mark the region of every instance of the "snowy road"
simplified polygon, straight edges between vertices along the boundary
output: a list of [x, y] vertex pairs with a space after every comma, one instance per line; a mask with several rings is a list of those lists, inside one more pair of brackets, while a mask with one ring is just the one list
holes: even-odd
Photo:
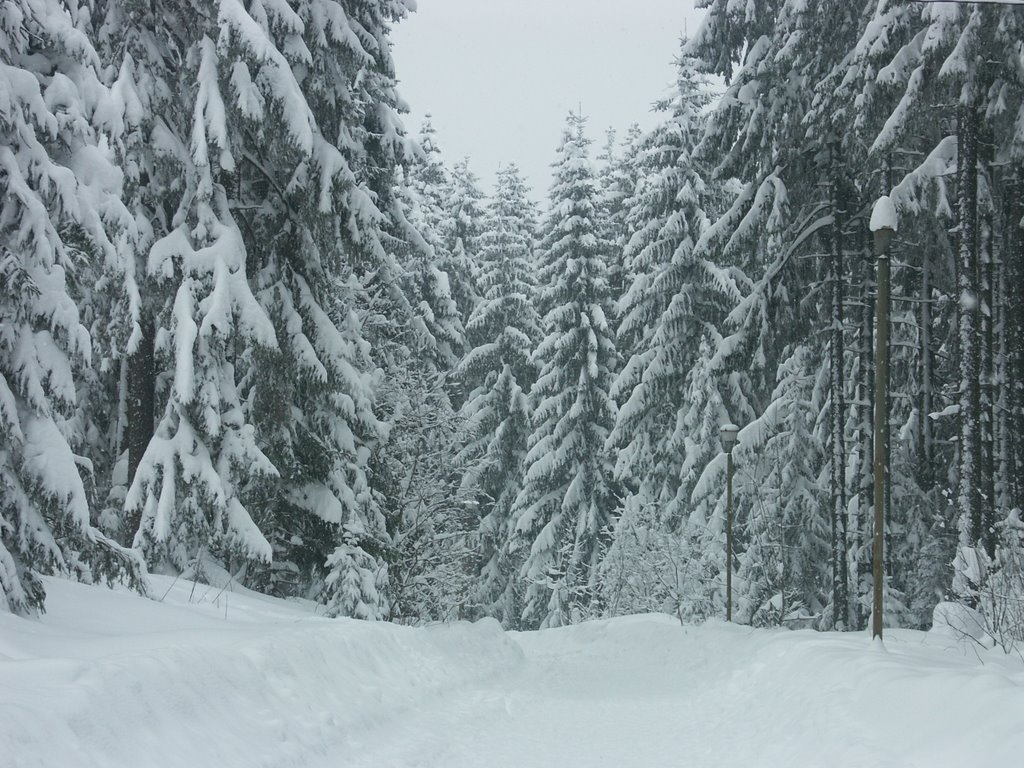
[[[698, 734], [692, 674], [695, 667], [683, 671], [668, 660], [639, 659], [629, 656], [619, 637], [607, 643], [607, 626], [585, 633], [595, 635], [582, 643], [580, 629], [545, 633], [541, 643], [533, 635], [519, 635], [527, 661], [521, 668], [497, 679], [451, 692], [433, 706], [402, 722], [379, 743], [368, 740], [354, 745], [359, 756], [350, 766], [487, 766], [494, 768], [533, 766], [628, 766], [674, 765], [680, 762], [681, 740]], [[550, 642], [560, 633], [564, 642]], [[633, 630], [645, 630], [643, 625], [633, 625]]]
[[630, 617], [535, 633], [503, 633], [493, 621], [422, 629], [316, 617], [312, 604], [280, 601], [243, 591], [229, 593], [153, 576], [159, 601], [48, 579], [48, 614], [36, 621], [0, 614], [0, 768], [178, 768], [577, 768], [712, 768], [738, 766], [745, 768], [949, 768], [982, 764], [998, 768], [1019, 765], [1024, 749], [1024, 662], [1016, 656], [961, 645], [939, 634], [892, 630], [881, 648], [862, 635], [758, 630], [718, 623], [684, 629], [667, 616]]
[[[968, 725], [979, 717], [973, 697], [942, 697], [952, 689], [980, 690], [976, 659], [949, 659], [948, 654], [920, 648], [921, 633], [901, 633], [887, 651], [871, 647], [864, 638], [800, 637], [787, 633], [765, 634], [723, 625], [685, 630], [668, 618], [638, 617], [554, 631], [518, 635], [527, 663], [511, 674], [448, 694], [382, 732], [352, 741], [352, 756], [342, 764], [361, 767], [531, 768], [694, 766], [815, 766], [929, 768], [970, 764], [984, 754], [989, 765], [1016, 765], [1024, 739], [1011, 721], [1024, 710], [1024, 675], [1010, 688], [1001, 672], [990, 673], [1005, 699], [988, 701], [985, 710], [1009, 707], [979, 730]], [[873, 704], [865, 685], [878, 684], [881, 701]], [[990, 738], [1003, 722], [1003, 737]]]

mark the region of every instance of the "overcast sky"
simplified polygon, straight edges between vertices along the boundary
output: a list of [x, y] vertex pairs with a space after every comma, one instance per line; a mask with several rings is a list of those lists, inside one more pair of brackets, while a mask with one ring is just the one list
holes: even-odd
[[672, 65], [683, 30], [694, 33], [703, 12], [694, 10], [692, 0], [417, 0], [418, 10], [393, 30], [394, 52], [401, 93], [413, 110], [405, 122], [411, 134], [418, 134], [423, 115], [430, 112], [443, 153], [450, 164], [467, 155], [489, 193], [496, 169], [503, 163], [517, 162], [533, 186], [535, 199], [546, 199], [552, 163], [568, 110], [582, 106], [594, 144], [601, 142], [606, 128], [613, 125], [621, 135], [632, 121], [653, 126], [650, 104], [664, 94], [674, 78]]

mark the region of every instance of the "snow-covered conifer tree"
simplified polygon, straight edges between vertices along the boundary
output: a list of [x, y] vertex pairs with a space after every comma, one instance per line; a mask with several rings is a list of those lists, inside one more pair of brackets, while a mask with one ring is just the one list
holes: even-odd
[[783, 625], [784, 621], [814, 616], [822, 611], [830, 596], [829, 532], [826, 518], [818, 511], [828, 501], [819, 481], [825, 461], [825, 450], [816, 424], [822, 411], [824, 369], [814, 360], [812, 348], [800, 345], [781, 364], [771, 402], [753, 424], [744, 431], [744, 441], [735, 449], [737, 461], [747, 468], [740, 477], [741, 493], [751, 498], [744, 518], [736, 521], [744, 546], [738, 558], [737, 615], [739, 622], [756, 625]]
[[449, 276], [452, 295], [458, 307], [463, 323], [467, 323], [470, 315], [481, 298], [481, 289], [477, 284], [478, 259], [485, 216], [485, 199], [477, 178], [469, 166], [469, 160], [465, 158], [455, 164], [450, 173], [450, 181], [444, 203], [446, 217], [443, 232], [446, 246], [445, 259], [441, 265]]
[[0, 10], [0, 241], [0, 559], [0, 608], [20, 613], [42, 610], [45, 596], [39, 574], [69, 570], [87, 576], [89, 548], [100, 546], [114, 552], [112, 543], [90, 525], [89, 499], [81, 476], [89, 470], [89, 460], [75, 454], [83, 442], [85, 422], [76, 408], [82, 368], [91, 363], [91, 339], [71, 295], [79, 268], [114, 257], [111, 233], [125, 224], [125, 212], [119, 202], [121, 178], [96, 121], [109, 105], [98, 75], [99, 58], [83, 27], [89, 14], [76, 3], [13, 0]]
[[637, 160], [638, 143], [642, 135], [639, 125], [635, 123], [630, 126], [625, 138], [617, 148], [615, 140], [615, 130], [609, 129], [606, 134], [606, 143], [597, 159], [601, 165], [598, 176], [600, 220], [602, 225], [602, 237], [609, 243], [609, 283], [613, 298], [616, 302], [625, 291], [628, 280], [623, 259], [626, 245], [632, 234], [628, 220], [630, 201], [635, 190], [639, 168]]
[[[176, 7], [183, 17], [154, 14], [112, 15], [108, 26], [122, 26], [141, 42], [112, 50], [123, 73], [126, 124], [143, 138], [125, 149], [142, 182], [178, 177], [185, 183], [154, 183], [163, 196], [140, 196], [139, 208], [158, 227], [144, 262], [154, 283], [170, 286], [173, 300], [157, 306], [158, 365], [170, 364], [169, 345], [174, 342], [176, 372], [158, 432], [139, 472], [128, 504], [145, 506], [142, 540], [150, 550], [177, 537], [191, 543], [174, 545], [177, 554], [212, 545], [230, 554], [232, 537], [242, 553], [266, 558], [270, 536], [282, 567], [275, 589], [313, 595], [336, 574], [326, 595], [335, 611], [376, 617], [385, 613], [383, 551], [386, 533], [366, 476], [371, 446], [382, 434], [372, 401], [375, 378], [364, 328], [381, 324], [370, 308], [379, 299], [395, 312], [391, 319], [410, 317], [386, 231], [407, 226], [392, 191], [396, 161], [405, 157], [387, 39], [388, 26], [405, 8], [379, 3], [354, 5], [312, 0], [293, 6], [223, 2], [215, 15]], [[182, 490], [190, 494], [198, 465], [214, 501], [205, 520], [185, 514], [171, 532], [161, 523], [154, 493], [170, 508], [188, 506], [188, 497], [171, 500], [172, 472], [177, 467]], [[217, 481], [225, 504], [240, 522], [241, 494], [259, 503], [259, 513], [244, 533], [220, 512]], [[171, 463], [169, 445], [184, 423], [198, 439]], [[186, 61], [194, 78], [167, 76], [168, 61]], [[189, 313], [196, 333], [192, 392], [185, 373], [191, 353]], [[164, 24], [175, 24], [175, 34], [162, 34]]]
[[606, 246], [600, 239], [596, 216], [596, 192], [582, 116], [570, 113], [559, 152], [542, 244], [544, 267], [539, 277], [543, 292], [543, 305], [549, 308], [543, 320], [545, 337], [533, 355], [541, 371], [532, 393], [534, 409], [524, 485], [516, 501], [516, 538], [531, 550], [521, 571], [529, 582], [523, 619], [526, 626], [557, 626], [583, 617], [596, 608], [598, 566], [607, 542], [608, 529], [616, 503], [611, 485], [611, 466], [603, 447], [616, 415], [609, 392], [616, 355], [613, 333], [607, 320], [611, 305], [607, 281]]
[[396, 179], [396, 197], [408, 225], [405, 240], [396, 244], [398, 262], [404, 271], [403, 288], [413, 307], [414, 342], [428, 363], [437, 372], [447, 372], [457, 363], [464, 344], [464, 330], [458, 307], [452, 296], [449, 274], [444, 268], [446, 257], [446, 248], [436, 229], [440, 212], [428, 187], [414, 179], [410, 187], [405, 175], [400, 168]]
[[[847, 628], [850, 616], [848, 554], [852, 545], [847, 531], [846, 368], [848, 362], [844, 291], [850, 254], [863, 246], [862, 227], [851, 213], [859, 208], [858, 187], [848, 178], [852, 160], [865, 150], [846, 133], [834, 95], [843, 76], [846, 55], [858, 32], [859, 16], [850, 4], [825, 0], [814, 4], [777, 0], [741, 10], [725, 0], [712, 0], [704, 24], [684, 50], [699, 60], [701, 68], [727, 77], [727, 92], [710, 115], [698, 153], [713, 162], [716, 176], [740, 178], [748, 187], [741, 199], [760, 213], [721, 217], [714, 227], [719, 233], [742, 222], [747, 230], [724, 237], [731, 251], [740, 237], [748, 239], [749, 255], [740, 262], [754, 289], [744, 301], [748, 309], [761, 308], [746, 317], [762, 327], [738, 345], [749, 362], [735, 364], [752, 372], [746, 396], [756, 401], [768, 399], [774, 386], [771, 380], [793, 338], [790, 330], [804, 325], [799, 316], [805, 309], [794, 298], [812, 293], [830, 315], [830, 393], [825, 405], [831, 415], [829, 432], [833, 591], [831, 622]], [[806, 250], [809, 263], [793, 257]], [[769, 198], [772, 217], [764, 217]]]
[[[705, 465], [717, 452], [717, 424], [729, 421], [721, 393], [727, 391], [728, 353], [734, 344], [719, 334], [738, 273], [714, 262], [722, 257], [708, 244], [708, 209], [717, 202], [718, 192], [704, 180], [701, 164], [694, 152], [703, 130], [702, 110], [709, 97], [707, 79], [697, 71], [691, 57], [678, 58], [676, 95], [659, 105], [668, 114], [661, 125], [638, 142], [636, 189], [628, 202], [631, 236], [625, 247], [625, 265], [632, 282], [619, 303], [619, 346], [633, 353], [616, 380], [612, 393], [622, 404], [608, 445], [618, 450], [616, 473], [627, 490], [610, 557], [621, 573], [645, 571], [656, 561], [664, 570], [651, 576], [674, 587], [656, 599], [676, 601], [669, 609], [688, 615], [701, 615], [707, 591], [690, 565], [708, 559], [703, 547], [712, 541], [713, 514], [689, 498]], [[638, 606], [610, 592], [607, 599], [621, 611], [644, 610], [650, 603], [648, 594]], [[611, 571], [605, 575], [604, 590], [635, 589]]]
[[400, 173], [396, 185], [396, 197], [402, 200], [407, 209], [406, 215], [412, 227], [408, 241], [398, 255], [407, 272], [408, 294], [415, 307], [417, 322], [424, 324], [420, 338], [433, 348], [434, 366], [441, 371], [451, 370], [461, 355], [464, 344], [463, 320], [453, 295], [452, 282], [462, 279], [453, 268], [451, 246], [447, 238], [450, 222], [445, 208], [447, 195], [452, 182], [437, 143], [436, 135], [428, 117], [421, 130], [418, 143], [423, 156], [411, 163], [405, 176]]
[[634, 195], [627, 201], [633, 234], [625, 247], [625, 262], [633, 280], [618, 306], [620, 347], [633, 352], [612, 391], [623, 404], [609, 444], [621, 448], [616, 471], [621, 479], [645, 485], [646, 503], [663, 495], [661, 485], [678, 480], [678, 466], [687, 459], [669, 446], [685, 392], [682, 383], [691, 369], [706, 329], [717, 322], [723, 313], [715, 284], [721, 273], [695, 254], [695, 246], [709, 223], [705, 208], [709, 192], [693, 150], [702, 132], [701, 110], [708, 101], [707, 80], [695, 70], [691, 58], [679, 59], [676, 96], [660, 106], [669, 114], [664, 123], [642, 141], [639, 163], [641, 171]]
[[540, 323], [532, 303], [533, 295], [531, 209], [526, 187], [515, 164], [501, 169], [480, 240], [478, 283], [483, 296], [469, 319], [467, 334], [473, 347], [459, 364], [458, 375], [468, 394], [462, 412], [467, 422], [468, 440], [457, 461], [464, 469], [462, 490], [474, 500], [479, 516], [481, 577], [474, 596], [480, 610], [499, 619], [505, 626], [518, 626], [522, 605], [518, 561], [509, 550], [513, 527], [512, 508], [521, 489], [531, 414], [528, 393], [537, 375], [531, 355], [540, 337]]
[[[247, 142], [245, 177], [250, 181], [241, 204], [251, 235], [260, 301], [275, 323], [281, 352], [264, 361], [276, 376], [252, 380], [262, 437], [282, 476], [272, 487], [274, 540], [283, 579], [298, 567], [297, 583], [280, 586], [283, 591], [319, 597], [327, 603], [328, 613], [378, 619], [388, 615], [386, 550], [391, 545], [381, 501], [374, 488], [370, 460], [387, 434], [377, 393], [381, 379], [376, 366], [387, 363], [388, 339], [412, 327], [414, 313], [397, 259], [409, 241], [420, 247], [423, 241], [407, 216], [400, 167], [411, 155], [401, 124], [388, 36], [390, 25], [405, 14], [404, 4], [391, 2], [355, 3], [309, 0], [297, 4], [294, 12], [252, 16], [281, 53], [279, 79], [270, 62], [254, 57], [256, 47], [244, 52], [255, 92], [241, 76], [236, 100], [244, 135], [261, 139]], [[274, 133], [260, 128], [261, 113], [246, 110], [259, 105], [279, 126]], [[292, 131], [293, 108], [308, 127]]]
[[[238, 352], [277, 345], [273, 326], [252, 292], [246, 276], [246, 247], [230, 207], [225, 184], [236, 170], [237, 138], [231, 134], [219, 78], [223, 51], [205, 33], [189, 51], [196, 78], [187, 164], [187, 191], [171, 231], [153, 244], [148, 257], [148, 272], [174, 285], [172, 304], [165, 309], [157, 339], [157, 353], [174, 362], [171, 388], [155, 434], [143, 456], [125, 503], [129, 508], [143, 511], [136, 541], [151, 563], [182, 569], [200, 561], [209, 549], [247, 560], [271, 560], [271, 547], [244, 504], [245, 484], [260, 476], [277, 473], [258, 446], [239, 381], [244, 363]], [[225, 22], [225, 35], [237, 34], [242, 20], [233, 17]]]

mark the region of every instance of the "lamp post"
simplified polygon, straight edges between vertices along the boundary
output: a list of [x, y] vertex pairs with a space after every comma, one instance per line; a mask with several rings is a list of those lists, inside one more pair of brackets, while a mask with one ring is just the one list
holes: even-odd
[[890, 293], [890, 268], [889, 247], [897, 228], [897, 214], [894, 203], [887, 195], [877, 200], [873, 209], [869, 227], [873, 234], [874, 250], [877, 262], [877, 278], [873, 438], [873, 485], [874, 525], [872, 549], [873, 605], [872, 620], [872, 637], [882, 640], [883, 628], [885, 488], [888, 386], [889, 382], [889, 360], [888, 337]]
[[732, 619], [732, 576], [733, 568], [732, 564], [733, 546], [732, 537], [733, 519], [733, 459], [732, 450], [738, 442], [739, 426], [728, 424], [720, 427], [720, 436], [723, 449], [727, 456], [727, 505], [726, 528], [726, 594], [727, 598], [726, 613], [726, 618], [730, 623]]

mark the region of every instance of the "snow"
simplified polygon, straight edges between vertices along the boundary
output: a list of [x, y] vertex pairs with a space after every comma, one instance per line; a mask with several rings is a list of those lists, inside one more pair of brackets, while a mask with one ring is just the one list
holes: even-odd
[[[982, 615], [977, 611], [961, 604], [949, 602], [938, 603], [933, 612], [933, 633], [947, 635], [955, 639], [970, 639], [986, 647], [992, 647], [995, 641], [986, 630], [987, 623]], [[978, 560], [972, 551], [970, 562], [963, 570], [966, 577], [978, 576]], [[963, 557], [965, 553], [959, 553], [957, 557]]]
[[47, 578], [47, 613], [38, 621], [0, 614], [0, 768], [64, 765], [145, 768], [149, 766], [344, 766], [348, 768], [596, 766], [902, 766], [1015, 765], [1024, 746], [1018, 715], [1024, 708], [1024, 661], [966, 640], [961, 632], [888, 630], [885, 645], [872, 644], [867, 635], [759, 630], [716, 622], [686, 628], [664, 615], [635, 616], [531, 633], [503, 633], [494, 621], [419, 628], [316, 616], [312, 603], [279, 600], [240, 589], [151, 576], [153, 599]]
[[893, 200], [888, 196], [881, 196], [876, 202], [873, 208], [869, 226], [869, 231], [874, 232], [885, 229], [889, 229], [894, 232], [898, 231], [898, 214]]
[[33, 478], [63, 506], [68, 520], [84, 531], [89, 525], [89, 510], [86, 491], [76, 465], [76, 458], [64, 436], [53, 419], [39, 416], [29, 411], [25, 415], [22, 426], [24, 430], [23, 468], [26, 474]]
[[153, 575], [151, 594], [161, 602], [63, 581], [47, 580], [47, 613], [39, 622], [0, 614], [0, 768], [29, 768], [58, 765], [146, 768], [166, 765], [233, 766], [338, 765], [410, 710], [442, 697], [464, 683], [516, 668], [522, 654], [493, 621], [436, 629], [413, 629], [384, 624], [314, 616], [311, 604], [276, 600], [235, 587], [231, 590]]

